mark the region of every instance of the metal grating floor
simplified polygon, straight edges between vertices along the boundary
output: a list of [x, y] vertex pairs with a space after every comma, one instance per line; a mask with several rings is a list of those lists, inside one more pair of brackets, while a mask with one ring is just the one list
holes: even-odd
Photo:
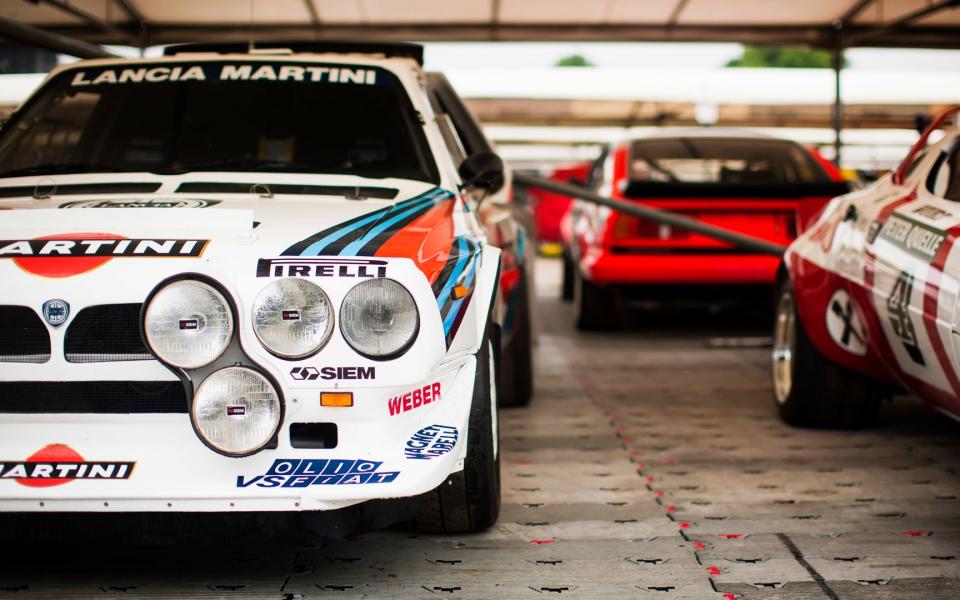
[[897, 599], [960, 598], [960, 426], [904, 397], [885, 407], [875, 429], [856, 432], [826, 432], [791, 429], [776, 420], [769, 396], [767, 352], [748, 339], [764, 333], [734, 325], [705, 332], [681, 321], [603, 335], [574, 333], [569, 308], [554, 299], [558, 264], [543, 261], [538, 273], [541, 279], [537, 396], [530, 408], [502, 412], [503, 511], [498, 526], [484, 535], [449, 537], [414, 536], [398, 528], [313, 547], [245, 548], [231, 559], [151, 550], [98, 554], [94, 564], [56, 550], [24, 557], [8, 546], [0, 580], [0, 597], [327, 598], [560, 598]]

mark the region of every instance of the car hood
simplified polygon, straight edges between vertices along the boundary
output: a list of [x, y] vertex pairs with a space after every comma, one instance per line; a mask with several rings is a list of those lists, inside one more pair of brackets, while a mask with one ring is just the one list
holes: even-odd
[[[110, 259], [123, 256], [174, 258], [196, 258], [208, 262], [260, 264], [267, 259], [302, 256], [374, 256], [408, 258], [433, 282], [449, 258], [453, 237], [453, 194], [427, 183], [391, 179], [383, 188], [397, 193], [393, 199], [370, 197], [358, 200], [355, 194], [268, 193], [262, 188], [253, 190], [261, 193], [193, 194], [183, 193], [117, 194], [71, 194], [42, 199], [27, 197], [0, 199], [0, 222], [0, 258], [13, 258], [20, 268], [32, 265], [39, 276], [62, 277], [80, 274], [83, 261], [121, 263]], [[186, 265], [181, 261], [171, 261], [170, 271], [182, 271]]]

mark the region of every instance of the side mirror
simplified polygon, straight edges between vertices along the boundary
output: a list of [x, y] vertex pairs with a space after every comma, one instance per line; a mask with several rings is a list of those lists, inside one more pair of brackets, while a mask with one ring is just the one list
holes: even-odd
[[478, 152], [466, 158], [459, 167], [458, 172], [465, 186], [484, 190], [488, 194], [494, 194], [504, 186], [504, 165], [499, 156], [490, 152]]

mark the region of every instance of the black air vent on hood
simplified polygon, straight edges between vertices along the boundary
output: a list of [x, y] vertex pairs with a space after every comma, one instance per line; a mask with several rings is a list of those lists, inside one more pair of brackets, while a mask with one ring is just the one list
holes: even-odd
[[36, 192], [41, 192], [45, 196], [54, 197], [62, 195], [97, 194], [114, 194], [151, 193], [155, 192], [161, 187], [161, 183], [151, 182], [147, 183], [129, 182], [117, 182], [113, 183], [94, 183], [55, 185], [49, 184], [41, 184], [26, 186], [0, 187], [0, 198], [23, 197], [33, 197]]
[[286, 184], [215, 182], [187, 182], [182, 184], [176, 189], [176, 193], [229, 193], [246, 194], [257, 193], [315, 195], [327, 195], [363, 198], [394, 199], [400, 191], [396, 188], [343, 186], [333, 186]]

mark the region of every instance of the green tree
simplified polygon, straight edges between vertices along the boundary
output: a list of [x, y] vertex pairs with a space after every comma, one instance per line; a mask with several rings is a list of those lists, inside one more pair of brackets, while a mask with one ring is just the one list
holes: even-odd
[[596, 66], [581, 54], [573, 54], [560, 58], [555, 64], [556, 67], [591, 67]]
[[772, 68], [832, 68], [833, 62], [832, 52], [826, 50], [784, 46], [757, 46], [749, 45], [744, 47], [743, 54], [738, 58], [730, 60], [725, 67]]

